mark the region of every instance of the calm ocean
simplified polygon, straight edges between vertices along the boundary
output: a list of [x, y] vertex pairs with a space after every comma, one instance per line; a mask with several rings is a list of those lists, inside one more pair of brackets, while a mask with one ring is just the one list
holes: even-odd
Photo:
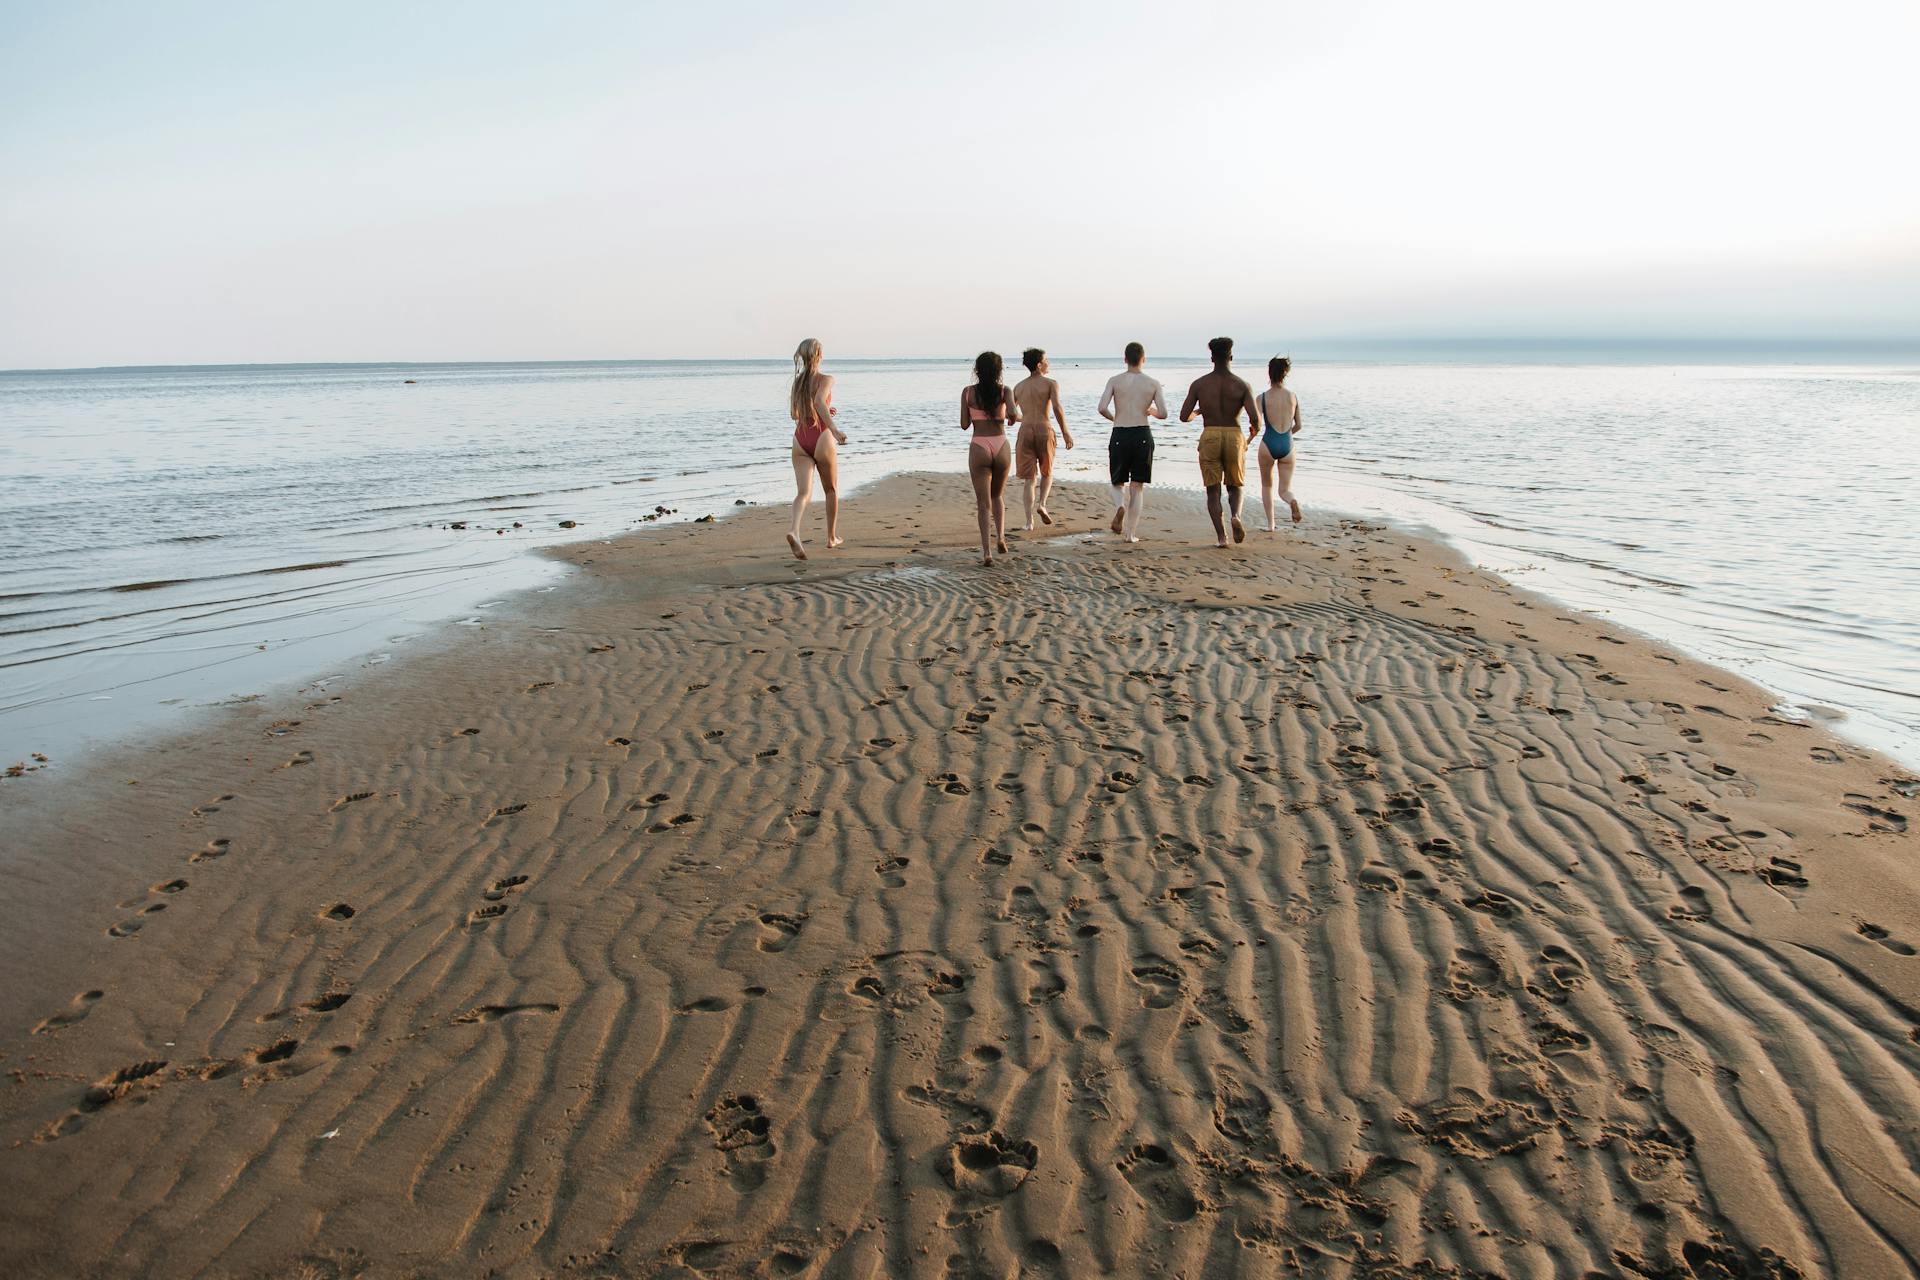
[[[68, 767], [102, 745], [181, 728], [196, 708], [335, 679], [449, 626], [476, 625], [513, 589], [552, 590], [565, 571], [528, 551], [553, 541], [620, 534], [663, 506], [678, 520], [791, 498], [784, 361], [258, 366], [0, 373], [0, 720], [0, 767], [39, 751]], [[1781, 692], [1783, 703], [1920, 767], [1920, 524], [1910, 505], [1920, 478], [1920, 354], [1528, 352], [1450, 348], [1341, 360], [1301, 358], [1292, 380], [1306, 412], [1296, 487], [1312, 520], [1361, 513], [1430, 528], [1512, 581], [1657, 636]], [[955, 406], [965, 361], [830, 361], [850, 446], [842, 453], [849, 486], [909, 467], [954, 471], [954, 502], [968, 502]], [[1083, 447], [1060, 455], [1067, 477], [1104, 479], [1105, 427], [1092, 408], [1115, 360], [1054, 358]], [[1161, 427], [1161, 486], [1194, 486], [1190, 427]], [[1175, 400], [1200, 364], [1149, 359]], [[1243, 359], [1241, 372], [1264, 388], [1263, 360]], [[844, 531], [860, 538], [857, 504]]]

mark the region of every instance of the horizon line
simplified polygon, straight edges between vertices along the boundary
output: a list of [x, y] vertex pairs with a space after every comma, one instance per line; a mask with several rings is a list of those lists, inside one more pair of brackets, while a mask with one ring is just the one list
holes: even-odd
[[[1835, 350], [1907, 350], [1920, 358], [1920, 334], [1899, 336], [1845, 337], [1625, 336], [1481, 336], [1317, 337], [1293, 342], [1291, 350], [1321, 347], [1477, 347], [1599, 349], [1666, 347]], [[790, 356], [729, 355], [707, 356], [536, 357], [532, 358], [225, 361], [59, 366], [0, 367], [0, 376], [26, 374], [142, 372], [211, 369], [411, 368], [416, 369], [525, 365], [722, 364], [786, 364]], [[973, 356], [924, 354], [883, 356], [855, 354], [835, 356], [834, 360], [865, 363], [968, 362]], [[1050, 359], [1106, 359], [1111, 353], [1048, 352]], [[1198, 349], [1193, 358], [1205, 360]]]

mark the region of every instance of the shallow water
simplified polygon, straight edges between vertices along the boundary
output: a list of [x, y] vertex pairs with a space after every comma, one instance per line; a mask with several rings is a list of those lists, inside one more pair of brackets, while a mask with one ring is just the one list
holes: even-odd
[[[244, 367], [0, 374], [0, 586], [0, 765], [40, 750], [59, 762], [128, 736], [176, 727], [190, 711], [387, 660], [450, 621], [478, 627], [508, 591], [552, 588], [564, 570], [527, 552], [544, 543], [624, 533], [664, 506], [678, 520], [791, 497], [784, 362], [639, 362], [586, 364]], [[1296, 488], [1313, 517], [1341, 510], [1429, 525], [1513, 580], [1662, 637], [1774, 688], [1851, 735], [1920, 766], [1920, 527], [1904, 506], [1920, 475], [1920, 364], [1434, 362], [1304, 362], [1292, 379], [1306, 411]], [[955, 472], [955, 501], [967, 501], [958, 418], [961, 361], [838, 362], [846, 484], [920, 466]], [[1105, 426], [1092, 411], [1111, 361], [1056, 359], [1070, 423], [1082, 424], [1081, 448], [1058, 455], [1067, 476], [1105, 479]], [[1160, 485], [1194, 485], [1190, 427], [1161, 427]], [[1176, 397], [1198, 365], [1150, 364]]]

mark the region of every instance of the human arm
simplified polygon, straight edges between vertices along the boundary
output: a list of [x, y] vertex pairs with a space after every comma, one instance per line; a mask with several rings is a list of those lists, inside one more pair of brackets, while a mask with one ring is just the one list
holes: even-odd
[[[1184, 423], [1192, 421], [1199, 398], [1199, 384], [1197, 380], [1189, 389], [1179, 415], [1179, 420]], [[1164, 418], [1166, 413], [1162, 412], [1158, 416]], [[1156, 404], [1160, 403], [1156, 396]]]
[[1168, 414], [1164, 400], [1164, 387], [1156, 380], [1154, 384], [1154, 392], [1149, 409], [1152, 416], [1165, 420]]
[[1065, 421], [1060, 391], [1058, 383], [1053, 382], [1050, 391], [1050, 408], [1061, 430], [1066, 448], [1070, 449], [1074, 448], [1074, 441]]
[[1111, 377], [1104, 390], [1097, 409], [1100, 416], [1111, 422], [1116, 421], [1112, 409], [1115, 399], [1115, 390], [1114, 381]]
[[971, 406], [972, 388], [968, 387], [963, 389], [960, 400], [959, 428], [964, 431], [970, 427], [970, 415], [969, 411]]
[[838, 428], [835, 417], [836, 410], [832, 404], [832, 394], [834, 386], [834, 378], [830, 375], [826, 375], [821, 378], [816, 394], [815, 414], [816, 420], [826, 425], [832, 432], [838, 444], [846, 444], [848, 439], [847, 435]]
[[1241, 383], [1242, 405], [1248, 415], [1250, 426], [1247, 440], [1251, 441], [1260, 433], [1261, 419], [1257, 398], [1243, 379]]
[[1302, 421], [1300, 401], [1296, 394], [1294, 398], [1293, 410], [1292, 431], [1297, 432], [1301, 430], [1303, 425]]

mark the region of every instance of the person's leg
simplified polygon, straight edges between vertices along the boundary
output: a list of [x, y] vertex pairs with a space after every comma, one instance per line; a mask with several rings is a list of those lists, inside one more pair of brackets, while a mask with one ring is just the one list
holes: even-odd
[[816, 447], [815, 457], [820, 477], [825, 512], [826, 530], [826, 544], [829, 550], [843, 545], [843, 541], [838, 535], [837, 452], [831, 433], [823, 433]]
[[1292, 521], [1296, 523], [1301, 522], [1302, 516], [1300, 505], [1295, 498], [1291, 488], [1291, 480], [1295, 469], [1296, 455], [1293, 451], [1289, 451], [1288, 456], [1278, 461], [1276, 466], [1278, 487], [1282, 498], [1288, 505]]
[[1109, 527], [1111, 532], [1117, 535], [1122, 533], [1128, 502], [1127, 483], [1129, 472], [1125, 448], [1119, 437], [1120, 433], [1116, 430], [1110, 440], [1109, 449], [1110, 482], [1114, 511]]
[[1277, 530], [1274, 502], [1274, 461], [1263, 438], [1259, 447], [1258, 458], [1262, 481], [1263, 505], [1269, 533]]
[[968, 444], [968, 464], [970, 480], [974, 491], [983, 565], [992, 565], [992, 548], [990, 539], [991, 467], [985, 450], [977, 445]]
[[1003, 555], [1009, 552], [1006, 534], [1004, 491], [1011, 467], [1010, 449], [1004, 446], [994, 454], [991, 466], [990, 481], [991, 512], [994, 526], [997, 550]]
[[1242, 516], [1245, 481], [1245, 440], [1236, 429], [1225, 439], [1223, 464], [1223, 479], [1226, 489], [1229, 522], [1233, 541], [1236, 545], [1245, 541], [1245, 531]]
[[1053, 521], [1048, 507], [1053, 483], [1053, 453], [1050, 441], [1048, 447], [1040, 454], [1039, 463], [1038, 491], [1036, 509], [1043, 523], [1051, 525]]
[[1228, 546], [1226, 532], [1222, 516], [1221, 493], [1222, 484], [1215, 482], [1206, 485], [1207, 503], [1207, 511], [1216, 535], [1216, 545], [1222, 547]]
[[1037, 477], [1030, 475], [1023, 475], [1021, 479], [1023, 495], [1024, 531], [1031, 532], [1035, 529], [1035, 520]]
[[1125, 527], [1127, 541], [1137, 542], [1139, 523], [1144, 510], [1145, 490], [1145, 482], [1133, 481], [1128, 487], [1125, 509], [1126, 520]]
[[811, 500], [812, 479], [815, 469], [815, 461], [795, 444], [790, 452], [795, 474], [796, 496], [792, 504], [792, 520], [787, 539], [794, 556], [803, 560], [807, 558], [802, 545], [801, 532], [803, 522]]

